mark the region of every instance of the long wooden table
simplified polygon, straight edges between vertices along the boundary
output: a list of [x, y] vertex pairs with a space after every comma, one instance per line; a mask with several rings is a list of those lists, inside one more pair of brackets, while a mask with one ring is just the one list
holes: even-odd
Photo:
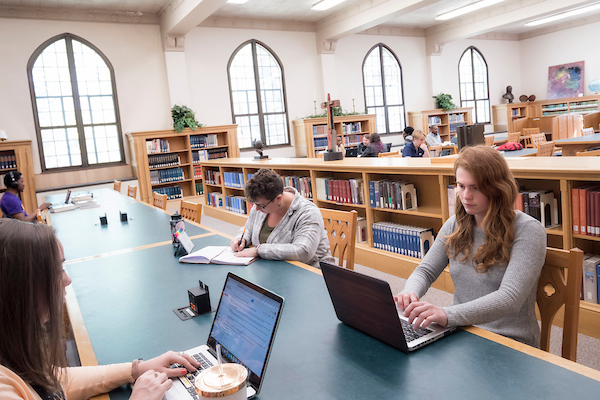
[[586, 136], [574, 137], [555, 141], [555, 146], [562, 148], [562, 156], [575, 156], [577, 152], [586, 150], [591, 148], [600, 147], [600, 133], [596, 133], [591, 135]]
[[[173, 255], [171, 242], [160, 242], [111, 251], [103, 243], [112, 235], [122, 233], [104, 230], [104, 236], [84, 244], [94, 256], [68, 260], [65, 265], [73, 281], [67, 292], [67, 303], [83, 365], [90, 365], [130, 361], [139, 357], [150, 358], [168, 350], [184, 350], [205, 343], [214, 315], [208, 314], [183, 322], [171, 310], [187, 304], [187, 291], [200, 279], [211, 287], [211, 303], [216, 307], [227, 272], [231, 271], [285, 297], [286, 301], [260, 399], [313, 399], [354, 398], [375, 399], [406, 397], [433, 397], [441, 394], [448, 399], [517, 398], [594, 398], [600, 390], [600, 372], [476, 328], [469, 328], [408, 355], [338, 322], [319, 270], [297, 262], [259, 260], [249, 266], [231, 266], [180, 264]], [[210, 229], [186, 223], [206, 231], [192, 240], [198, 248], [209, 245], [226, 245], [231, 239]], [[110, 399], [126, 399], [130, 390], [122, 388], [110, 393]], [[61, 228], [57, 233], [66, 248], [70, 239]], [[136, 235], [150, 235], [133, 224]], [[98, 228], [87, 226], [81, 231], [83, 235]], [[156, 230], [166, 227], [158, 217]], [[70, 213], [60, 217], [77, 219], [77, 214]]]

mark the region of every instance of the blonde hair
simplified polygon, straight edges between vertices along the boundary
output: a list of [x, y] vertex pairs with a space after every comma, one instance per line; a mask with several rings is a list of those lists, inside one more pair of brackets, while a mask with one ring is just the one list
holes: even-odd
[[447, 237], [446, 250], [449, 258], [456, 258], [458, 254], [463, 254], [463, 259], [458, 261], [462, 262], [468, 259], [472, 260], [477, 272], [486, 272], [492, 265], [509, 262], [511, 249], [515, 234], [514, 224], [515, 216], [514, 204], [518, 194], [518, 190], [514, 177], [502, 155], [493, 148], [487, 146], [463, 147], [454, 165], [454, 173], [459, 168], [469, 172], [475, 180], [478, 190], [489, 199], [489, 207], [482, 223], [482, 228], [485, 235], [485, 243], [471, 255], [471, 250], [474, 240], [475, 217], [466, 213], [461, 201], [456, 201], [455, 210], [457, 229]]
[[425, 140], [426, 137], [423, 131], [421, 130], [414, 130], [412, 134], [413, 140], [416, 139], [420, 139]]

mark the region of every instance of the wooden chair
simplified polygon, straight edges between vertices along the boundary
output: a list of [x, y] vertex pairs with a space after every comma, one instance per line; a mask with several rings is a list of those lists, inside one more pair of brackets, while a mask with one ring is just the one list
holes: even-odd
[[165, 194], [160, 194], [157, 192], [153, 192], [153, 203], [154, 207], [161, 208], [162, 210], [166, 210], [167, 206], [167, 195]]
[[121, 184], [122, 182], [118, 180], [114, 180], [114, 187], [113, 187], [115, 191], [120, 192], [121, 188]]
[[507, 142], [509, 142], [520, 143], [521, 137], [521, 132], [511, 132], [513, 133], [508, 133], [508, 138]]
[[582, 283], [583, 251], [577, 248], [566, 250], [552, 248], [548, 247], [545, 262], [538, 282], [536, 300], [542, 321], [540, 349], [549, 352], [551, 326], [557, 311], [564, 305], [562, 357], [576, 362], [577, 348], [577, 340], [580, 304], [580, 292]]
[[531, 140], [532, 148], [538, 148], [538, 146], [541, 142], [542, 143], [546, 142], [546, 137], [544, 133], [536, 133], [538, 134], [533, 134], [530, 136]]
[[485, 136], [484, 138], [486, 147], [487, 146], [493, 146], [494, 144], [495, 137], [493, 136]]
[[128, 186], [128, 193], [127, 191], [128, 196], [129, 196], [135, 199], [136, 198], [137, 190], [137, 186], [129, 185]]
[[538, 134], [540, 133], [540, 129], [537, 127], [533, 128], [523, 128], [522, 132], [523, 136], [530, 136], [534, 134]]
[[346, 268], [354, 270], [355, 240], [357, 221], [357, 213], [355, 209], [349, 212], [321, 208], [320, 210], [324, 220], [324, 225], [329, 241], [332, 255], [339, 258], [339, 265], [343, 267], [343, 260], [346, 259]]
[[595, 133], [593, 128], [591, 127], [589, 128], [584, 128], [582, 131], [582, 136], [586, 136], [593, 135]]
[[46, 223], [46, 221], [43, 216], [41, 211], [39, 210], [37, 210], [37, 215], [36, 215], [38, 224], [39, 223]]
[[441, 145], [434, 145], [429, 148], [431, 158], [432, 157], [439, 157], [440, 151], [442, 150], [443, 146]]
[[597, 150], [591, 150], [579, 152], [576, 153], [576, 156], [600, 156], [600, 149], [595, 149]]
[[180, 207], [180, 213], [184, 219], [188, 219], [200, 224], [202, 211], [202, 204], [198, 203], [194, 203], [182, 200]]
[[547, 142], [539, 143], [537, 149], [537, 156], [540, 157], [546, 157], [553, 156], [554, 150], [554, 141], [549, 141], [551, 142]]
[[316, 158], [324, 158], [324, 153], [316, 153]]
[[399, 157], [401, 156], [399, 151], [392, 151], [390, 152], [386, 152], [378, 153], [378, 157]]

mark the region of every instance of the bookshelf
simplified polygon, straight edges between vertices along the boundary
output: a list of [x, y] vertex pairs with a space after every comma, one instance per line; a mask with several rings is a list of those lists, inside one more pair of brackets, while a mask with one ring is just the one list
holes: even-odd
[[[366, 218], [368, 230], [367, 243], [356, 243], [356, 262], [406, 279], [420, 262], [421, 259], [374, 248], [372, 224], [379, 222], [390, 222], [431, 228], [436, 236], [449, 215], [447, 186], [454, 183], [453, 163], [435, 163], [428, 159], [394, 158], [348, 158], [333, 164], [325, 162], [321, 159], [274, 159], [260, 162], [249, 159], [228, 158], [203, 162], [201, 168], [217, 171], [234, 171], [243, 173], [244, 182], [247, 182], [247, 174], [256, 172], [260, 168], [271, 168], [283, 176], [290, 175], [310, 177], [313, 183], [312, 188], [313, 201], [320, 207], [349, 211], [356, 210], [359, 216]], [[506, 159], [520, 186], [532, 190], [551, 190], [557, 199], [560, 218], [560, 226], [547, 229], [549, 246], [566, 249], [579, 246], [585, 252], [600, 254], [600, 237], [573, 234], [572, 201], [572, 189], [591, 184], [600, 184], [600, 166], [593, 157]], [[419, 207], [409, 210], [384, 209], [370, 206], [368, 182], [375, 180], [404, 180], [415, 184]], [[317, 195], [316, 180], [325, 177], [340, 179], [363, 179], [364, 204], [351, 204], [320, 199]], [[600, 305], [582, 302], [580, 310], [580, 332], [600, 339]], [[206, 215], [241, 225], [245, 223], [247, 216], [205, 205], [204, 210]], [[453, 293], [454, 287], [447, 269], [432, 286]], [[208, 189], [227, 193], [237, 193], [221, 184]], [[557, 321], [562, 319], [559, 313]]]
[[38, 207], [36, 195], [36, 189], [34, 177], [34, 171], [31, 150], [31, 141], [4, 141], [0, 142], [0, 194], [4, 193], [6, 189], [4, 185], [4, 175], [12, 171], [18, 171], [22, 173], [24, 180], [25, 186], [24, 190], [21, 194], [21, 200], [25, 209], [29, 214], [35, 211]]
[[[320, 118], [310, 118], [294, 121], [294, 128], [296, 143], [300, 144], [299, 150], [303, 148], [305, 142], [306, 154], [296, 154], [299, 155], [305, 155], [309, 158], [315, 158], [317, 153], [326, 151], [328, 143], [326, 128], [327, 128], [327, 117]], [[334, 127], [337, 134], [342, 136], [343, 143], [345, 148], [356, 147], [362, 140], [362, 135], [376, 132], [376, 114], [364, 114], [362, 115], [355, 115], [334, 117]]]
[[225, 125], [200, 128], [195, 131], [188, 128], [180, 133], [171, 130], [159, 131], [137, 132], [131, 133], [137, 167], [140, 199], [151, 204], [153, 190], [168, 195], [169, 200], [198, 196], [202, 194], [199, 189], [204, 189], [201, 171], [200, 160], [227, 157], [239, 157], [240, 153], [237, 138], [237, 125]]
[[422, 111], [408, 112], [409, 118], [409, 125], [413, 127], [415, 130], [420, 129], [427, 135], [429, 132], [429, 126], [437, 124], [440, 137], [441, 137], [442, 141], [450, 141], [456, 134], [456, 128], [459, 126], [472, 124], [472, 107], [466, 108], [457, 108], [451, 111], [444, 111], [441, 109]]

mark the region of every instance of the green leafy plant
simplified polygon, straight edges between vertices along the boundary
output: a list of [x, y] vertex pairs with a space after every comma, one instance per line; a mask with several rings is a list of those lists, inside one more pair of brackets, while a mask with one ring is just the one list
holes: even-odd
[[[355, 115], [359, 115], [363, 113], [358, 112], [344, 112], [341, 106], [334, 106], [332, 109], [334, 117], [342, 116]], [[326, 112], [321, 114], [310, 115], [304, 118], [320, 118], [325, 117], [327, 116]]]
[[442, 93], [441, 93], [436, 96], [431, 96], [435, 99], [436, 103], [436, 108], [441, 108], [445, 111], [452, 111], [457, 106], [453, 103], [451, 95]]
[[199, 127], [204, 127], [205, 125], [201, 124], [196, 120], [195, 116], [195, 112], [185, 106], [181, 106], [175, 105], [172, 109], [173, 126], [174, 130], [180, 133], [187, 127], [195, 130]]

